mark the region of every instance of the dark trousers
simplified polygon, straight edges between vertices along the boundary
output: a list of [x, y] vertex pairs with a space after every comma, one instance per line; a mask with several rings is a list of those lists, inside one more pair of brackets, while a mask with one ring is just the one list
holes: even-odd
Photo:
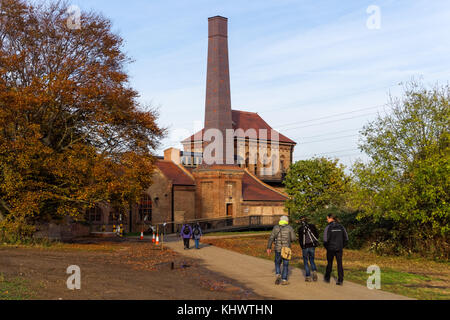
[[191, 238], [183, 238], [184, 243], [184, 247], [189, 249], [190, 239]]
[[338, 282], [343, 282], [344, 276], [343, 264], [342, 263], [343, 250], [327, 250], [327, 264], [325, 276], [325, 279], [328, 280], [330, 279], [334, 257], [336, 257], [338, 276]]

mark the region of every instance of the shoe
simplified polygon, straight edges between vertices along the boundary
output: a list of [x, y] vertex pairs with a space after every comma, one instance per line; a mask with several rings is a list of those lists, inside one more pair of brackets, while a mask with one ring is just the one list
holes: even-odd
[[313, 281], [317, 281], [318, 279], [317, 272], [315, 271], [313, 271], [313, 276], [312, 274]]
[[336, 281], [336, 285], [338, 285], [342, 286], [343, 284], [343, 282], [342, 281], [338, 281], [337, 283]]
[[287, 285], [290, 283], [286, 280], [282, 280], [281, 286], [282, 285]]
[[275, 282], [275, 285], [279, 285], [281, 281], [281, 275], [277, 275]]
[[326, 278], [324, 278], [324, 282], [329, 283], [330, 283], [330, 279]]
[[311, 282], [312, 280], [313, 279], [309, 276], [308, 275], [305, 279], [305, 282]]

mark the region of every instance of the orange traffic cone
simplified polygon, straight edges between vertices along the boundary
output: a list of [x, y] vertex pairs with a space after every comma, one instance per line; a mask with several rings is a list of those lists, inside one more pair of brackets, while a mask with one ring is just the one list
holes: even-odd
[[144, 239], [143, 232], [144, 231], [141, 231], [140, 240], [143, 240]]
[[157, 233], [156, 238], [156, 245], [159, 245], [159, 236]]
[[152, 242], [155, 243], [155, 233], [153, 232]]

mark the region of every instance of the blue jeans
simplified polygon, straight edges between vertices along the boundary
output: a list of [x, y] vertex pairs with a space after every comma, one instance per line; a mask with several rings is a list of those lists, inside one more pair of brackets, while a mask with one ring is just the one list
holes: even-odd
[[[279, 252], [275, 251], [275, 270], [277, 275], [281, 275], [282, 279], [283, 280], [287, 280], [288, 275], [288, 271], [289, 261], [290, 260], [282, 259], [281, 254], [281, 252]], [[281, 263], [283, 263], [282, 273], [280, 267], [281, 267]]]
[[195, 248], [198, 249], [199, 249], [199, 239], [194, 239], [195, 243]]
[[308, 264], [308, 260], [310, 262], [312, 271], [317, 271], [317, 269], [314, 260], [315, 252], [315, 248], [313, 247], [309, 248], [302, 249], [303, 259], [306, 276], [307, 277], [311, 276], [310, 275], [310, 269]]

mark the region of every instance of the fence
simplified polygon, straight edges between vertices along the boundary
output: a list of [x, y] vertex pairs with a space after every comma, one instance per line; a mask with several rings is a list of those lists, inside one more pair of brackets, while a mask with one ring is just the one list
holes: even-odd
[[223, 231], [232, 231], [243, 230], [255, 228], [268, 228], [278, 224], [279, 220], [282, 215], [251, 215], [253, 216], [228, 217], [230, 216], [211, 219], [201, 219], [189, 220], [182, 222], [174, 222], [160, 223], [153, 226], [157, 227], [159, 232], [170, 233], [180, 233], [183, 224], [189, 224], [192, 226], [197, 223], [200, 225], [203, 233]]

